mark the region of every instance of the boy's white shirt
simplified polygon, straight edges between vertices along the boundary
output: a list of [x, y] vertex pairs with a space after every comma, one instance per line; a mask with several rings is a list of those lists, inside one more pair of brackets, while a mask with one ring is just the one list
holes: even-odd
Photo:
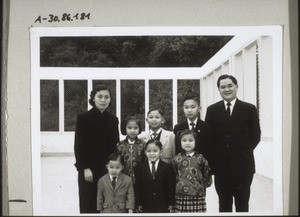
[[[114, 180], [113, 179], [113, 175], [112, 177], [109, 173], [110, 181]], [[120, 175], [117, 176], [115, 181], [117, 181], [117, 180], [119, 176]]]
[[[190, 125], [192, 122], [187, 118], [188, 125], [190, 130], [192, 130], [192, 126]], [[196, 127], [198, 119], [198, 117], [194, 120], [193, 124], [194, 123], [195, 123], [195, 127]]]
[[[155, 171], [157, 171], [158, 164], [160, 160], [159, 158], [157, 161], [156, 159], [155, 166]], [[148, 159], [148, 164], [151, 172], [152, 165], [152, 162]]]
[[[154, 131], [150, 129], [149, 133], [150, 135], [150, 139], [151, 137], [151, 136], [154, 132]], [[159, 129], [159, 130], [155, 132], [157, 135], [162, 131], [162, 128]]]
[[[160, 140], [163, 146], [164, 148], [164, 146], [167, 142], [171, 134], [174, 134], [172, 133], [174, 132], [165, 130], [162, 128], [160, 128], [161, 132]], [[151, 138], [151, 131], [154, 132], [150, 129], [148, 133], [143, 133], [138, 136], [138, 138], [142, 139], [146, 141], [150, 140]]]

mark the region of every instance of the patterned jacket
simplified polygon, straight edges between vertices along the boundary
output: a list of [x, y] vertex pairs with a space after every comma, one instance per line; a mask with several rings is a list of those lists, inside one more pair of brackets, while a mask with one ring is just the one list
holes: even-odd
[[145, 158], [144, 153], [145, 142], [137, 138], [134, 144], [129, 144], [128, 139], [129, 138], [126, 138], [118, 143], [117, 145], [117, 149], [120, 153], [122, 156], [125, 162], [124, 168], [122, 172], [132, 178], [133, 184], [135, 183], [135, 173], [137, 165], [142, 162]]
[[207, 160], [199, 153], [195, 151], [192, 157], [188, 156], [183, 153], [179, 153], [174, 157], [172, 162], [174, 169], [176, 173], [176, 195], [187, 196], [196, 196], [205, 197], [206, 191], [206, 187], [211, 186], [212, 180], [209, 166]]

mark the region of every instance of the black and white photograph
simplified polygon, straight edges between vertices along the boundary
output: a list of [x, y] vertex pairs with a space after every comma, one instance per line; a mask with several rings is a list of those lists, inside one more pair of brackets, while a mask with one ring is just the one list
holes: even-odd
[[2, 216], [229, 216], [265, 216], [299, 215], [299, 101], [298, 0], [292, 0], [155, 0], [53, 0], [2, 0], [1, 5], [2, 30], [1, 59], [1, 152]]
[[236, 215], [244, 214], [251, 215], [281, 215], [283, 211], [282, 176], [282, 26], [238, 26], [222, 27], [186, 26], [179, 27], [30, 27], [31, 65], [31, 118], [33, 197], [33, 212], [38, 215], [74, 215], [104, 213], [109, 214], [127, 213], [156, 214], [221, 215], [225, 214]]

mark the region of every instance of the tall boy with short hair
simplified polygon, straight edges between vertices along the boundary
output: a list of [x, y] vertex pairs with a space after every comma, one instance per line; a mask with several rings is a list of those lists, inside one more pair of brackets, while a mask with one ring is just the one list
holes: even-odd
[[175, 142], [176, 140], [176, 154], [182, 152], [179, 139], [180, 135], [180, 132], [187, 129], [193, 130], [197, 135], [197, 137], [199, 141], [199, 145], [195, 147], [195, 150], [200, 153], [207, 159], [209, 160], [208, 151], [208, 150], [210, 146], [211, 136], [211, 132], [209, 127], [207, 123], [200, 119], [200, 102], [198, 98], [199, 97], [189, 95], [189, 96], [185, 97], [183, 101], [183, 108], [186, 119], [174, 126], [174, 133], [176, 137]]

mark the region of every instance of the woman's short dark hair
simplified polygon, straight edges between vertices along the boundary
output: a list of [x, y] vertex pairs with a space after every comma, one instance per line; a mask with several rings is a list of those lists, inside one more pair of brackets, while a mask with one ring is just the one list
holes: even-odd
[[[195, 146], [196, 148], [199, 144], [199, 140], [197, 135], [194, 131], [189, 129], [184, 129], [186, 130], [182, 130], [179, 134], [179, 140], [181, 145], [181, 142], [182, 137], [186, 135], [192, 135], [194, 137], [195, 141]], [[180, 148], [181, 146], [180, 144]], [[183, 149], [182, 151], [184, 151]]]
[[149, 144], [154, 144], [161, 149], [162, 149], [162, 144], [159, 140], [151, 139], [150, 140], [149, 139], [145, 145], [145, 151], [147, 147]]
[[[93, 89], [90, 94], [89, 104], [94, 107], [95, 107], [94, 96], [95, 98], [96, 93], [102, 90], [107, 90], [109, 93], [111, 99], [112, 95], [111, 97], [111, 91], [109, 87], [104, 85], [96, 85]], [[110, 107], [110, 104], [109, 105]]]
[[139, 135], [142, 131], [142, 124], [140, 120], [137, 116], [133, 115], [131, 116], [129, 116], [125, 118], [125, 119], [121, 121], [120, 126], [122, 135], [127, 135], [126, 131], [126, 127], [128, 123], [132, 121], [136, 122], [137, 126], [138, 124], [139, 130]]
[[227, 78], [232, 80], [232, 81], [236, 86], [237, 84], [238, 83], [236, 78], [234, 76], [226, 74], [224, 74], [220, 76], [217, 81], [217, 86], [219, 89], [220, 85], [220, 81], [224, 79], [228, 79]]
[[117, 152], [113, 152], [113, 153], [109, 155], [107, 160], [107, 164], [111, 161], [119, 161], [124, 167], [125, 163], [124, 160], [121, 154]]

